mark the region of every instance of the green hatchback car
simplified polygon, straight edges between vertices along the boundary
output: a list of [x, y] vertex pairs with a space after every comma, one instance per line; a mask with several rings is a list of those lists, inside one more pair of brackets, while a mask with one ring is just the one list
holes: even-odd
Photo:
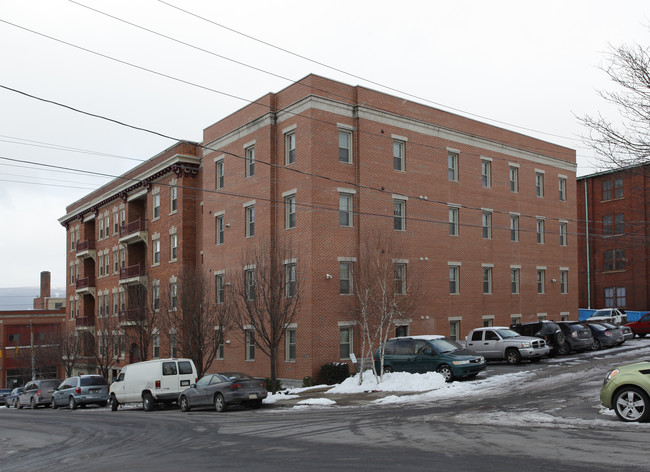
[[628, 422], [646, 422], [650, 420], [650, 362], [638, 362], [617, 367], [607, 373], [600, 395], [601, 404], [605, 407], [614, 410], [619, 419]]
[[[424, 335], [420, 336], [399, 337], [386, 340], [384, 355], [384, 372], [403, 371], [401, 372], [421, 373], [437, 371], [449, 382], [457, 378], [471, 378], [486, 369], [486, 363], [484, 358], [473, 351], [466, 349], [452, 339], [437, 335]], [[378, 373], [380, 370], [380, 349], [376, 350], [374, 357], [375, 366]]]

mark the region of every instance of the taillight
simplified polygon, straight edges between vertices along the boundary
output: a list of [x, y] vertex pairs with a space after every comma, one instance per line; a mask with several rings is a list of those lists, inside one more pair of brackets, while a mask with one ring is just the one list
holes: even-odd
[[36, 395], [40, 397], [41, 395], [41, 391], [39, 388], [36, 393]]
[[77, 394], [81, 394], [81, 388], [79, 387], [77, 387], [76, 386], [75, 391]]
[[156, 380], [155, 383], [155, 388], [157, 388], [157, 389], [161, 388], [161, 382], [160, 380]]
[[606, 331], [604, 332], [605, 336], [612, 336], [612, 333], [608, 331]]
[[234, 383], [236, 384], [231, 384], [229, 387], [230, 389], [235, 390], [242, 387], [242, 384], [238, 383]]

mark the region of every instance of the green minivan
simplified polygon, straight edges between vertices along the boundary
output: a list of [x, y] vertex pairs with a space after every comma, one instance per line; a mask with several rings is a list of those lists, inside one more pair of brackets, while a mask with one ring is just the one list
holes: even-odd
[[[398, 372], [422, 373], [434, 371], [438, 372], [449, 382], [457, 378], [471, 378], [486, 369], [486, 363], [484, 358], [476, 353], [465, 348], [452, 339], [438, 335], [421, 335], [392, 338], [386, 341], [384, 355], [384, 372]], [[380, 370], [380, 349], [376, 350], [374, 357], [375, 366], [378, 373]]]

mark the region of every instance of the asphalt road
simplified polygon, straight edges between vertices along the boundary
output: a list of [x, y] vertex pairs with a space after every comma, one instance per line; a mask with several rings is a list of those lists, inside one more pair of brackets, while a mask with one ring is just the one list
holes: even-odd
[[650, 432], [650, 424], [626, 424], [600, 411], [598, 396], [604, 374], [612, 365], [650, 358], [650, 339], [634, 339], [621, 348], [593, 354], [570, 356], [533, 365], [508, 366], [504, 364], [489, 364], [488, 377], [528, 370], [525, 380], [486, 389], [475, 395], [396, 405], [366, 405], [295, 409], [290, 402], [266, 406], [259, 410], [233, 409], [221, 414], [208, 410], [185, 413], [172, 409], [148, 413], [137, 408], [112, 412], [108, 409], [90, 408], [73, 411], [62, 409], [19, 410], [0, 408], [0, 471], [90, 470], [95, 471], [241, 470], [280, 471], [309, 470], [390, 470], [517, 471], [569, 470], [576, 471], [648, 470], [647, 438]]

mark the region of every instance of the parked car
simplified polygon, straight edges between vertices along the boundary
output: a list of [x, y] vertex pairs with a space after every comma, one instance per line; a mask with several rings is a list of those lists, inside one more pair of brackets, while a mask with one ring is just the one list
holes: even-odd
[[18, 406], [18, 400], [20, 393], [24, 392], [24, 387], [15, 387], [7, 397], [6, 400], [7, 407], [12, 407], [17, 408]]
[[52, 395], [51, 407], [55, 409], [61, 406], [67, 405], [72, 411], [79, 406], [84, 407], [90, 404], [95, 404], [105, 408], [107, 404], [109, 396], [109, 387], [107, 382], [101, 375], [84, 375], [67, 378], [63, 381]]
[[25, 385], [24, 390], [19, 396], [18, 401], [18, 408], [29, 406], [34, 409], [42, 405], [46, 407], [50, 405], [53, 393], [61, 382], [61, 379], [46, 379], [42, 380], [34, 380], [29, 382]]
[[110, 394], [111, 410], [115, 412], [120, 404], [135, 402], [142, 402], [144, 411], [153, 411], [158, 403], [170, 404], [177, 401], [180, 393], [198, 381], [195, 365], [191, 359], [175, 358], [168, 359], [158, 359], [130, 364], [122, 368], [118, 378], [110, 385]]
[[261, 407], [263, 399], [267, 397], [265, 380], [254, 378], [244, 373], [238, 372], [228, 372], [204, 375], [196, 384], [193, 384], [179, 395], [178, 402], [182, 411], [187, 412], [194, 408], [200, 407], [213, 406], [217, 412], [222, 412], [231, 405], [238, 404], [256, 409]]
[[532, 362], [537, 362], [549, 354], [549, 348], [544, 340], [539, 338], [534, 337], [522, 336], [518, 333], [506, 327], [485, 327], [472, 330], [466, 339], [466, 347], [476, 352], [489, 360], [505, 360], [509, 364], [519, 364], [523, 358]]
[[646, 422], [650, 420], [650, 362], [641, 362], [620, 366], [607, 372], [600, 394], [601, 404], [605, 407], [614, 410], [619, 419], [628, 422]]
[[542, 338], [550, 348], [549, 356], [554, 356], [560, 353], [561, 348], [564, 346], [565, 336], [560, 327], [554, 322], [546, 320], [542, 320], [538, 321], [511, 325], [510, 328], [521, 335]]
[[645, 337], [646, 334], [650, 333], [650, 313], [647, 313], [641, 317], [638, 321], [628, 323], [624, 326], [630, 327], [634, 335], [641, 337]]
[[6, 400], [7, 396], [11, 394], [11, 389], [0, 389], [0, 405], [7, 405], [7, 401]]
[[[471, 378], [487, 368], [484, 357], [462, 346], [454, 340], [438, 335], [423, 335], [392, 338], [386, 341], [384, 348], [384, 372], [400, 371], [413, 373], [438, 372], [442, 374], [446, 381], [450, 382], [456, 378]], [[378, 349], [374, 355], [375, 366], [378, 372], [380, 368], [380, 350]]]
[[581, 352], [592, 348], [593, 341], [593, 337], [589, 328], [577, 322], [562, 321], [557, 323], [557, 324], [565, 335], [565, 341], [563, 346], [560, 346], [558, 353], [561, 355], [567, 354], [571, 351]]
[[618, 326], [627, 323], [627, 315], [623, 309], [614, 308], [598, 309], [588, 318], [584, 321], [591, 322], [598, 322], [602, 321], [609, 322]]
[[599, 323], [585, 323], [585, 326], [590, 327], [594, 340], [591, 350], [599, 350], [605, 347], [612, 347], [622, 343], [623, 341], [623, 334], [618, 330], [613, 330], [606, 327]]
[[624, 325], [617, 326], [611, 323], [607, 322], [598, 322], [602, 325], [609, 329], [614, 330], [618, 330], [622, 336], [622, 340], [619, 344], [623, 344], [626, 340], [634, 338], [634, 336], [630, 328]]

